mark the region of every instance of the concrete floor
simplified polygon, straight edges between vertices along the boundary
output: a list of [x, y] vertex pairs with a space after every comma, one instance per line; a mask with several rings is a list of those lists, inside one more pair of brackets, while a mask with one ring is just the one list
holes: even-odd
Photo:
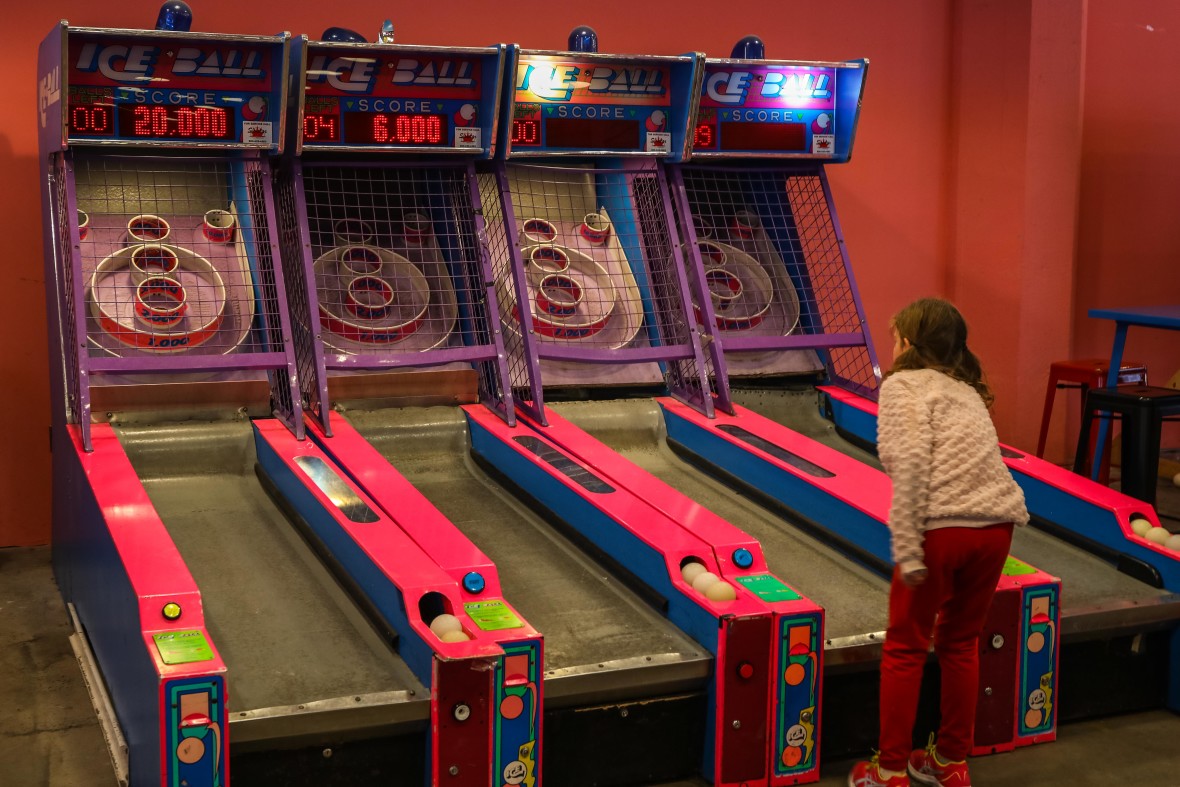
[[[0, 550], [0, 706], [7, 710], [0, 718], [0, 784], [27, 787], [107, 787], [115, 783], [107, 752], [67, 638], [71, 630], [51, 572], [49, 548]], [[972, 760], [975, 785], [1069, 785], [1073, 787], [1125, 783], [1155, 787], [1180, 786], [1180, 757], [1176, 747], [1180, 737], [1180, 714], [1156, 711], [1070, 724], [1059, 729], [1059, 741], [1002, 755]], [[850, 761], [825, 762], [820, 785], [844, 785]], [[663, 787], [696, 787], [704, 782], [678, 782]]]

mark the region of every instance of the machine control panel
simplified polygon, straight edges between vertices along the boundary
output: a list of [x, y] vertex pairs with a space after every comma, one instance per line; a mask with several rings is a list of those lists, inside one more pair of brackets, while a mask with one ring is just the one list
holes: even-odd
[[60, 65], [46, 66], [42, 77], [42, 129], [51, 134], [48, 98], [55, 98], [64, 145], [83, 144], [188, 147], [249, 148], [278, 151], [282, 146], [288, 34], [270, 37], [107, 29], [72, 28], [61, 25]]
[[783, 61], [706, 60], [697, 111], [692, 130], [692, 157], [782, 157], [845, 161], [850, 156], [867, 62], [817, 63]]
[[688, 119], [695, 104], [695, 78], [700, 57], [690, 55], [674, 57], [601, 55], [596, 53], [515, 50], [507, 98], [505, 153], [506, 157], [596, 154], [652, 156], [678, 160], [684, 151]]
[[391, 150], [434, 153], [460, 153], [487, 158], [494, 149], [505, 48], [501, 46], [482, 48], [415, 47], [398, 45], [313, 42], [302, 40], [296, 44], [301, 54], [299, 116], [295, 127], [298, 150]]

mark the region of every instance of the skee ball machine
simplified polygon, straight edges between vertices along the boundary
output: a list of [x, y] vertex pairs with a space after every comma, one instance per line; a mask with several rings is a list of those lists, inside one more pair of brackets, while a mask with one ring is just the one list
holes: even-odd
[[[880, 375], [836, 216], [825, 168], [850, 158], [868, 62], [763, 61], [761, 42], [752, 38], [739, 42], [731, 59], [707, 59], [689, 163], [669, 167], [682, 236], [689, 248], [697, 319], [711, 338], [708, 349], [718, 408], [711, 420], [671, 399], [661, 400], [669, 444], [681, 454], [800, 520], [888, 577], [891, 568], [888, 527], [889, 485], [884, 473], [836, 450], [816, 407], [815, 382], [829, 381], [863, 392], [875, 392]], [[987, 753], [1054, 738], [1060, 581], [1018, 560], [1010, 559], [998, 588], [981, 649], [981, 687], [977, 714], [975, 752]], [[758, 391], [751, 397], [782, 421], [773, 420], [735, 403], [740, 384]]]
[[[298, 93], [293, 108], [293, 147], [301, 156], [287, 159], [277, 181], [282, 244], [309, 435], [373, 498], [455, 586], [457, 592], [445, 597], [434, 593], [418, 601], [421, 617], [438, 636], [432, 672], [418, 676], [433, 690], [432, 725], [464, 732], [446, 752], [435, 751], [428, 773], [432, 784], [540, 785], [543, 639], [503, 598], [497, 566], [416, 490], [331, 404], [334, 398], [352, 401], [396, 396], [400, 380], [430, 375], [405, 375], [407, 369], [441, 367], [441, 386], [454, 377], [476, 385], [481, 400], [503, 417], [512, 415], [501, 344], [488, 313], [495, 308], [486, 262], [479, 252], [482, 231], [472, 162], [492, 154], [505, 47], [465, 48], [368, 43], [354, 32], [331, 27], [322, 42], [296, 38], [293, 55]], [[459, 657], [475, 647], [494, 655], [481, 683]]]
[[822, 672], [822, 610], [770, 574], [757, 541], [649, 476], [548, 409], [543, 396], [549, 385], [607, 392], [616, 387], [666, 387], [703, 410], [711, 407], [702, 349], [688, 317], [688, 291], [659, 160], [681, 155], [695, 93], [698, 56], [662, 57], [598, 55], [593, 31], [580, 27], [571, 36], [571, 51], [512, 50], [500, 162], [480, 176], [492, 261], [518, 419], [515, 429], [475, 408], [467, 407], [473, 454], [547, 508], [557, 511], [575, 539], [600, 555], [714, 656], [701, 774], [716, 784], [788, 784], [817, 780], [819, 707]]
[[[486, 697], [500, 650], [468, 637], [447, 647], [423, 618], [421, 600], [459, 604], [458, 583], [439, 568], [333, 460], [303, 435], [304, 422], [283, 282], [268, 158], [282, 143], [288, 38], [71, 27], [64, 21], [47, 36], [40, 53], [46, 276], [53, 376], [54, 568], [78, 632], [72, 639], [108, 740], [118, 779], [132, 785], [228, 786], [232, 739], [234, 777], [243, 783], [320, 784], [378, 777], [393, 783], [422, 783], [425, 736], [435, 759], [444, 758], [457, 783], [489, 785], [490, 736], [479, 707], [427, 688], [417, 676], [446, 671], [450, 686], [464, 698]], [[449, 716], [432, 725], [431, 705], [447, 700]]]

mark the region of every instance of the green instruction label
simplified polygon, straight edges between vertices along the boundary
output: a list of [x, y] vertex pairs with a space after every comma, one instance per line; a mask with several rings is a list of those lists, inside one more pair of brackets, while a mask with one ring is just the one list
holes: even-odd
[[801, 596], [777, 578], [769, 574], [738, 576], [737, 581], [765, 602], [799, 600]]
[[1016, 576], [1036, 573], [1037, 570], [1029, 565], [1013, 557], [1009, 556], [1006, 560], [1001, 573], [1005, 576]]
[[205, 636], [199, 631], [193, 630], [154, 634], [153, 639], [164, 663], [171, 665], [213, 660], [214, 656]]
[[481, 630], [490, 631], [524, 627], [522, 622], [502, 600], [496, 599], [490, 599], [485, 601], [464, 603], [464, 608], [466, 612]]

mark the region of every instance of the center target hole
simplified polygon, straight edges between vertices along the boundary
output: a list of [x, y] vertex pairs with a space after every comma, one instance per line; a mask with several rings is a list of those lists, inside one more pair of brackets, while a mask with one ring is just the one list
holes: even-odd
[[358, 317], [370, 319], [386, 316], [394, 300], [394, 291], [390, 284], [382, 279], [372, 276], [363, 276], [352, 280], [348, 285], [349, 308]]
[[179, 322], [186, 311], [186, 295], [184, 287], [174, 279], [163, 277], [152, 277], [144, 280], [136, 287], [136, 315], [144, 322], [153, 327], [169, 327]]
[[542, 246], [534, 248], [529, 259], [540, 271], [555, 273], [562, 273], [569, 269], [570, 263], [568, 255], [563, 251], [555, 247]]
[[713, 301], [726, 305], [740, 296], [743, 289], [740, 279], [732, 273], [723, 269], [709, 269], [705, 275], [708, 288]]
[[568, 316], [574, 314], [577, 306], [583, 300], [583, 290], [581, 286], [567, 275], [552, 274], [545, 277], [540, 283], [537, 301], [542, 310], [549, 314], [559, 316]]
[[703, 262], [707, 266], [717, 266], [725, 264], [727, 258], [725, 252], [716, 244], [707, 241], [703, 242], [698, 242], [698, 250]]

